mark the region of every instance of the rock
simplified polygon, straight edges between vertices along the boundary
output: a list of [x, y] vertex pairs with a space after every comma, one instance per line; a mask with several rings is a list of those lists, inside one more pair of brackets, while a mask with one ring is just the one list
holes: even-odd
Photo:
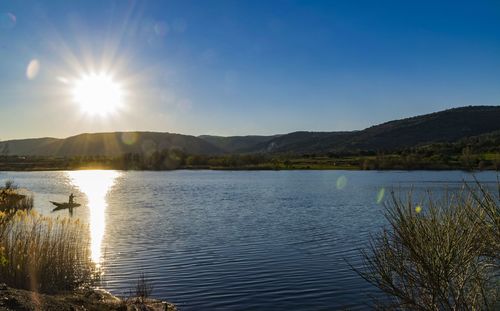
[[120, 299], [103, 290], [95, 289], [85, 289], [63, 294], [53, 295], [40, 294], [25, 290], [10, 288], [4, 284], [0, 284], [0, 311], [9, 311], [13, 310], [28, 311], [47, 311], [51, 310], [70, 311], [170, 311], [178, 311], [174, 305], [167, 302], [153, 299]]

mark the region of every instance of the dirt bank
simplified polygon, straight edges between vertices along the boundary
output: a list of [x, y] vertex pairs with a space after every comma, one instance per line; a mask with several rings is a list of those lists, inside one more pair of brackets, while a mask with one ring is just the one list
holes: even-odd
[[27, 311], [50, 311], [54, 310], [67, 311], [82, 311], [86, 310], [105, 311], [109, 311], [113, 310], [120, 311], [133, 311], [137, 310], [146, 311], [177, 311], [177, 308], [172, 304], [163, 301], [151, 299], [142, 300], [137, 298], [122, 299], [118, 298], [103, 290], [88, 289], [84, 289], [65, 294], [51, 295], [39, 294], [34, 292], [7, 287], [5, 284], [0, 284], [0, 311], [16, 310]]

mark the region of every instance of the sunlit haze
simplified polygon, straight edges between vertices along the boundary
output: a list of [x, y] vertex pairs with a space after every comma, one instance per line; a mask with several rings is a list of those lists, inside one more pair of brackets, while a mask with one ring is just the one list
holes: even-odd
[[20, 1], [0, 1], [0, 140], [34, 137], [65, 137], [85, 132], [120, 131], [164, 131], [195, 135], [208, 134], [225, 135], [280, 134], [298, 130], [319, 131], [356, 130], [390, 120], [461, 106], [500, 104], [500, 5], [498, 1], [388, 1], [177, 1]]

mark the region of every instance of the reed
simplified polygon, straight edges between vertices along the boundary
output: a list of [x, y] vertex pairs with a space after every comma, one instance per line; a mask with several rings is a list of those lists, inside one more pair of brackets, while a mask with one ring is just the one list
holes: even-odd
[[45, 293], [52, 293], [64, 291], [70, 291], [81, 287], [94, 285], [97, 281], [99, 274], [95, 265], [91, 260], [87, 225], [81, 224], [78, 220], [74, 221], [67, 218], [54, 218], [42, 216], [33, 211], [19, 210], [10, 215], [3, 212], [0, 215], [0, 281], [10, 286]]
[[376, 305], [379, 309], [436, 310], [498, 310], [500, 294], [499, 282], [500, 278], [500, 208], [499, 199], [478, 184], [474, 186], [465, 185], [463, 191], [454, 195], [447, 195], [442, 199], [436, 200], [429, 194], [424, 204], [414, 204], [411, 195], [404, 200], [393, 195], [392, 200], [386, 207], [386, 216], [389, 226], [373, 238], [369, 247], [361, 253], [365, 262], [361, 269], [356, 270], [363, 278], [381, 290], [388, 298], [376, 301]]

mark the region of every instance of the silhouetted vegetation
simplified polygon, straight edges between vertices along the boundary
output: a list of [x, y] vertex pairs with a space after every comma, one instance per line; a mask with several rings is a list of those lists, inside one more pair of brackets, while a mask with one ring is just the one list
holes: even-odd
[[179, 149], [169, 149], [148, 153], [127, 153], [120, 156], [111, 157], [99, 156], [79, 156], [67, 158], [37, 157], [0, 157], [0, 170], [53, 170], [92, 169], [149, 170], [196, 169], [244, 169], [248, 170], [261, 169], [341, 169], [386, 170], [392, 169], [403, 170], [419, 170], [423, 169], [442, 170], [452, 169], [475, 170], [500, 170], [500, 143], [495, 146], [497, 137], [482, 137], [460, 141], [455, 143], [443, 143], [399, 150], [389, 153], [373, 151], [341, 152], [294, 154], [290, 153], [282, 154], [257, 153], [247, 154], [206, 155], [188, 154]]
[[374, 237], [368, 250], [363, 252], [364, 267], [358, 271], [360, 275], [387, 295], [389, 299], [376, 302], [380, 309], [435, 310], [498, 310], [500, 294], [499, 282], [500, 242], [500, 197], [496, 197], [479, 185], [475, 188], [471, 188], [467, 185], [462, 193], [448, 196], [438, 201], [429, 196], [426, 202], [415, 204], [411, 196], [404, 200], [394, 197], [386, 210], [386, 217], [390, 226]]
[[12, 181], [6, 181], [4, 186], [0, 188], [0, 212], [2, 212], [7, 216], [16, 211], [21, 210], [31, 210], [33, 206], [33, 197], [31, 196], [20, 194], [18, 191], [18, 186]]
[[144, 273], [142, 272], [137, 280], [136, 286], [135, 289], [135, 297], [142, 301], [143, 301], [151, 296], [153, 289], [153, 288], [150, 282], [146, 277]]
[[0, 283], [5, 283], [9, 286], [40, 292], [50, 293], [73, 290], [86, 285], [93, 285], [98, 279], [99, 274], [95, 265], [91, 260], [88, 233], [88, 228], [77, 221], [57, 218], [45, 217], [31, 210], [33, 203], [32, 198], [18, 193], [13, 183], [9, 182], [0, 191], [0, 200], [1, 204], [0, 215]]

